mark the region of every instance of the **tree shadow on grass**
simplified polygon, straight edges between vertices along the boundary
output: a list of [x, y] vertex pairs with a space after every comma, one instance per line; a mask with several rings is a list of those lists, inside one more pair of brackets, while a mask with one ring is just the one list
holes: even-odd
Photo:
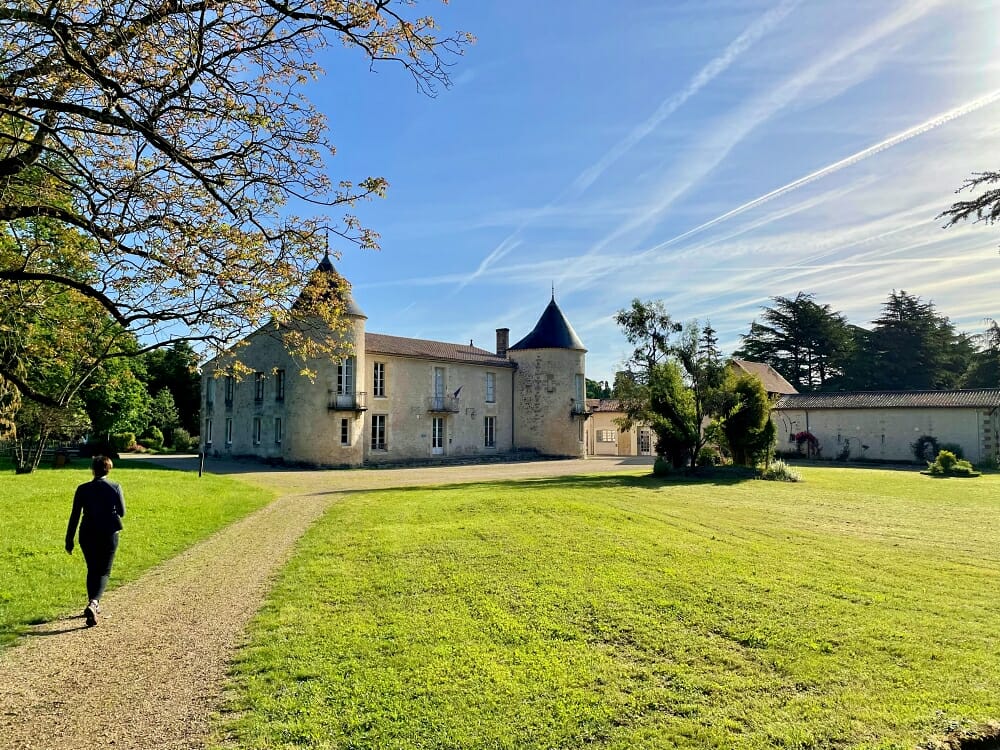
[[509, 489], [554, 489], [612, 491], [619, 489], [643, 489], [655, 491], [692, 485], [733, 486], [753, 480], [753, 476], [744, 474], [713, 472], [709, 474], [673, 474], [666, 477], [657, 477], [650, 474], [637, 476], [609, 474], [595, 475], [573, 475], [553, 477], [522, 478], [506, 480], [499, 479], [414, 486], [384, 487], [376, 489], [358, 489], [330, 490], [317, 493], [317, 495], [354, 494], [425, 492], [432, 489], [453, 490], [473, 490], [477, 488], [490, 487]]

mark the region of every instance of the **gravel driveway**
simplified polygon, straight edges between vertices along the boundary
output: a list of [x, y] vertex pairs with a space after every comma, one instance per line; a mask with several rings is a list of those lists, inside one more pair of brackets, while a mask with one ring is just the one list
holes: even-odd
[[[273, 578], [289, 557], [298, 538], [344, 491], [629, 471], [651, 465], [649, 459], [594, 458], [586, 460], [549, 461], [374, 470], [304, 471], [265, 468], [257, 464], [208, 460], [206, 471], [237, 475], [243, 480], [279, 491], [279, 499], [147, 573], [140, 579], [108, 593], [102, 601], [101, 626], [85, 630], [79, 612], [37, 627], [17, 646], [0, 653], [0, 747], [29, 750], [203, 748], [214, 713], [220, 707], [227, 666], [244, 633], [248, 621], [260, 607]], [[126, 458], [127, 461], [151, 461], [182, 470], [197, 470], [196, 457]]]

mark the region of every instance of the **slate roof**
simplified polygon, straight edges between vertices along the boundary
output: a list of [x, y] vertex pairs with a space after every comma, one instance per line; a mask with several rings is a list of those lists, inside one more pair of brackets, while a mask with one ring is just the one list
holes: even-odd
[[[362, 310], [356, 302], [350, 292], [350, 284], [345, 282], [344, 288], [347, 295], [345, 302], [345, 313], [349, 316], [358, 317], [367, 319], [367, 315]], [[327, 252], [313, 273], [315, 274], [320, 272], [334, 275], [340, 277], [339, 272], [337, 272]]]
[[776, 394], [794, 394], [798, 393], [796, 388], [791, 384], [771, 366], [765, 363], [743, 360], [734, 358], [730, 360], [737, 369], [749, 374], [757, 376], [762, 382], [766, 392]]
[[553, 348], [574, 350], [586, 352], [587, 350], [573, 329], [556, 303], [553, 297], [532, 331], [518, 342], [509, 348], [510, 350], [549, 349]]
[[494, 353], [474, 346], [394, 336], [375, 333], [365, 333], [365, 351], [371, 353], [428, 359], [473, 363], [503, 368], [513, 368], [514, 364], [509, 360]]
[[1000, 407], [1000, 388], [940, 391], [882, 391], [817, 393], [785, 395], [776, 404], [775, 409], [864, 409], [887, 408], [986, 408], [990, 409]]

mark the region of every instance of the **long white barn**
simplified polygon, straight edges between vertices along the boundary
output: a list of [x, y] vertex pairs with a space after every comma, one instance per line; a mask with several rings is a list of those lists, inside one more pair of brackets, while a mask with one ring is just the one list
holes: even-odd
[[[496, 351], [456, 344], [366, 332], [367, 317], [351, 298], [347, 303], [353, 354], [340, 362], [319, 362], [314, 380], [299, 374], [299, 369], [268, 325], [249, 337], [240, 351], [240, 360], [254, 371], [252, 376], [240, 378], [216, 370], [220, 365], [214, 360], [203, 366], [202, 449], [210, 456], [248, 456], [321, 466], [360, 466], [464, 456], [492, 456], [515, 450], [531, 450], [543, 455], [579, 457], [586, 455], [585, 348], [552, 297], [532, 332], [510, 347], [508, 328], [497, 329]], [[327, 257], [316, 272], [337, 273]]]

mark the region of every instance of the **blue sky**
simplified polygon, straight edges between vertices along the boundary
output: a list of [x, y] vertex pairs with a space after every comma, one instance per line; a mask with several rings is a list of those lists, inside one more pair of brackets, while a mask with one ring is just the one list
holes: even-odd
[[335, 179], [382, 175], [391, 183], [387, 198], [361, 207], [357, 214], [383, 235], [378, 253], [345, 246], [337, 266], [351, 282], [371, 331], [494, 347], [496, 327], [509, 327], [512, 343], [530, 331], [554, 291], [558, 302], [588, 348], [588, 378], [609, 380], [629, 350], [611, 318], [634, 297], [663, 300], [675, 320], [710, 320], [728, 354], [771, 296], [811, 292], [862, 326], [875, 317], [891, 289], [903, 289], [932, 301], [963, 330], [981, 331], [983, 318], [999, 316], [1000, 227], [966, 225], [944, 230], [936, 216], [954, 201], [954, 190], [974, 171], [1000, 167], [1000, 5], [993, 0], [839, 0], [551, 2], [456, 0], [449, 6], [423, 5], [444, 27], [475, 33], [478, 42], [452, 67], [453, 87], [432, 98], [422, 96], [405, 73], [386, 65], [371, 72], [348, 52], [330, 51], [312, 97], [328, 116], [337, 154], [329, 166]]

